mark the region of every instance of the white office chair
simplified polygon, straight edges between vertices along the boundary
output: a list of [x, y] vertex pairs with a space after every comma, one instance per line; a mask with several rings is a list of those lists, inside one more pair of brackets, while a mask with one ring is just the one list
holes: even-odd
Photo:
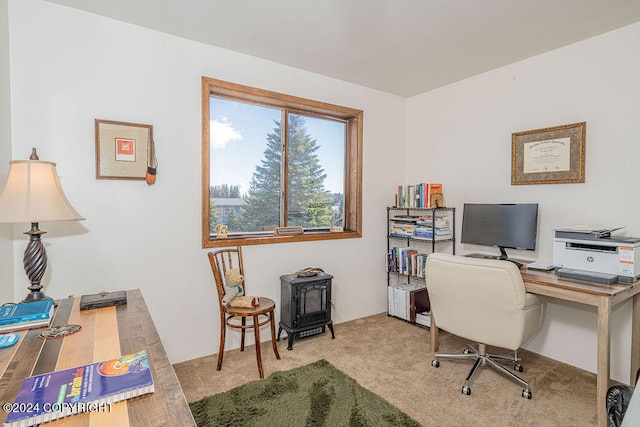
[[[469, 382], [481, 364], [487, 364], [524, 386], [522, 396], [531, 400], [532, 395], [527, 382], [498, 363], [495, 359], [515, 362], [514, 370], [522, 373], [523, 369], [517, 354], [517, 349], [537, 332], [543, 323], [545, 308], [545, 302], [535, 295], [527, 293], [520, 272], [512, 262], [489, 259], [481, 259], [437, 253], [432, 253], [427, 257], [426, 283], [431, 305], [431, 316], [437, 327], [468, 340], [479, 343], [478, 350], [468, 344], [462, 354], [434, 354], [433, 367], [439, 367], [439, 358], [449, 357], [475, 359], [475, 363], [465, 380], [462, 390], [463, 394], [470, 395]], [[504, 348], [514, 351], [514, 357], [508, 357], [486, 354], [486, 345]]]

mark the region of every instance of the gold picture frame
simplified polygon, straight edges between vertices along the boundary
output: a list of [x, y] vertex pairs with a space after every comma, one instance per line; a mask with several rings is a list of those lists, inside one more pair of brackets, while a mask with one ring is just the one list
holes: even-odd
[[562, 126], [512, 133], [512, 166], [511, 185], [536, 184], [579, 183], [585, 183], [585, 163], [586, 121]]
[[145, 180], [148, 167], [153, 156], [153, 132], [152, 125], [141, 124], [95, 119], [96, 155], [96, 179], [112, 179]]

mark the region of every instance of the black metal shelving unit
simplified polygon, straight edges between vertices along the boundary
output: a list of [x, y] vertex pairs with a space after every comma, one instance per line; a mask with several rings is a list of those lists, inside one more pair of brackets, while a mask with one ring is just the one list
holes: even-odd
[[[436, 252], [437, 246], [448, 243], [451, 245], [451, 251], [455, 256], [456, 231], [455, 227], [456, 219], [456, 209], [452, 207], [420, 208], [387, 207], [387, 287], [391, 286], [392, 275], [405, 279], [408, 284], [415, 282], [425, 282], [424, 277], [410, 275], [406, 275], [391, 269], [391, 247], [393, 241], [400, 241], [405, 242], [407, 247], [430, 247], [431, 253]], [[412, 219], [427, 216], [431, 216], [432, 239], [420, 238], [405, 236], [391, 236], [391, 224], [397, 216], [402, 214], [403, 218], [396, 219], [396, 222], [411, 222]], [[436, 239], [436, 219], [437, 213], [447, 212], [451, 234], [451, 238], [445, 239]]]

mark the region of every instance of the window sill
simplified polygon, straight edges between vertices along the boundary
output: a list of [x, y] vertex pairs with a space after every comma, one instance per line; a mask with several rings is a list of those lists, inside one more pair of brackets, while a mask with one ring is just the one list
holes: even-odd
[[236, 237], [232, 236], [225, 238], [217, 238], [212, 236], [207, 240], [203, 242], [203, 248], [209, 248], [252, 245], [285, 243], [296, 242], [340, 239], [357, 238], [361, 238], [362, 234], [354, 231], [332, 232], [325, 231], [321, 232], [307, 232], [303, 234], [295, 235], [267, 235], [243, 237]]

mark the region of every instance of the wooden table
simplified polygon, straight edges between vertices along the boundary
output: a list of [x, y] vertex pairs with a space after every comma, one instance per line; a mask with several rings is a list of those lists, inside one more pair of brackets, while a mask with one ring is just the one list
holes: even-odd
[[[610, 379], [610, 356], [611, 314], [613, 306], [633, 297], [632, 320], [632, 333], [630, 385], [634, 386], [636, 381], [636, 374], [640, 365], [640, 280], [630, 284], [623, 284], [603, 285], [591, 282], [560, 278], [553, 272], [529, 270], [523, 268], [521, 272], [527, 292], [568, 301], [576, 302], [597, 307], [598, 322], [597, 341], [597, 419], [599, 427], [607, 427], [606, 396]], [[437, 352], [437, 330], [432, 316], [431, 323], [431, 348], [433, 352]]]
[[131, 426], [156, 425], [195, 426], [195, 422], [149, 313], [140, 290], [129, 290], [127, 294], [127, 305], [83, 311], [79, 310], [79, 298], [61, 300], [56, 310], [52, 325], [68, 323], [82, 325], [82, 331], [59, 339], [43, 340], [37, 337], [43, 329], [34, 329], [20, 332], [20, 340], [14, 346], [0, 350], [0, 403], [13, 402], [24, 378], [30, 376], [113, 358], [143, 350], [147, 350], [155, 386], [154, 393], [112, 404], [110, 412], [80, 413], [46, 424], [52, 427], [60, 425], [71, 426]]

